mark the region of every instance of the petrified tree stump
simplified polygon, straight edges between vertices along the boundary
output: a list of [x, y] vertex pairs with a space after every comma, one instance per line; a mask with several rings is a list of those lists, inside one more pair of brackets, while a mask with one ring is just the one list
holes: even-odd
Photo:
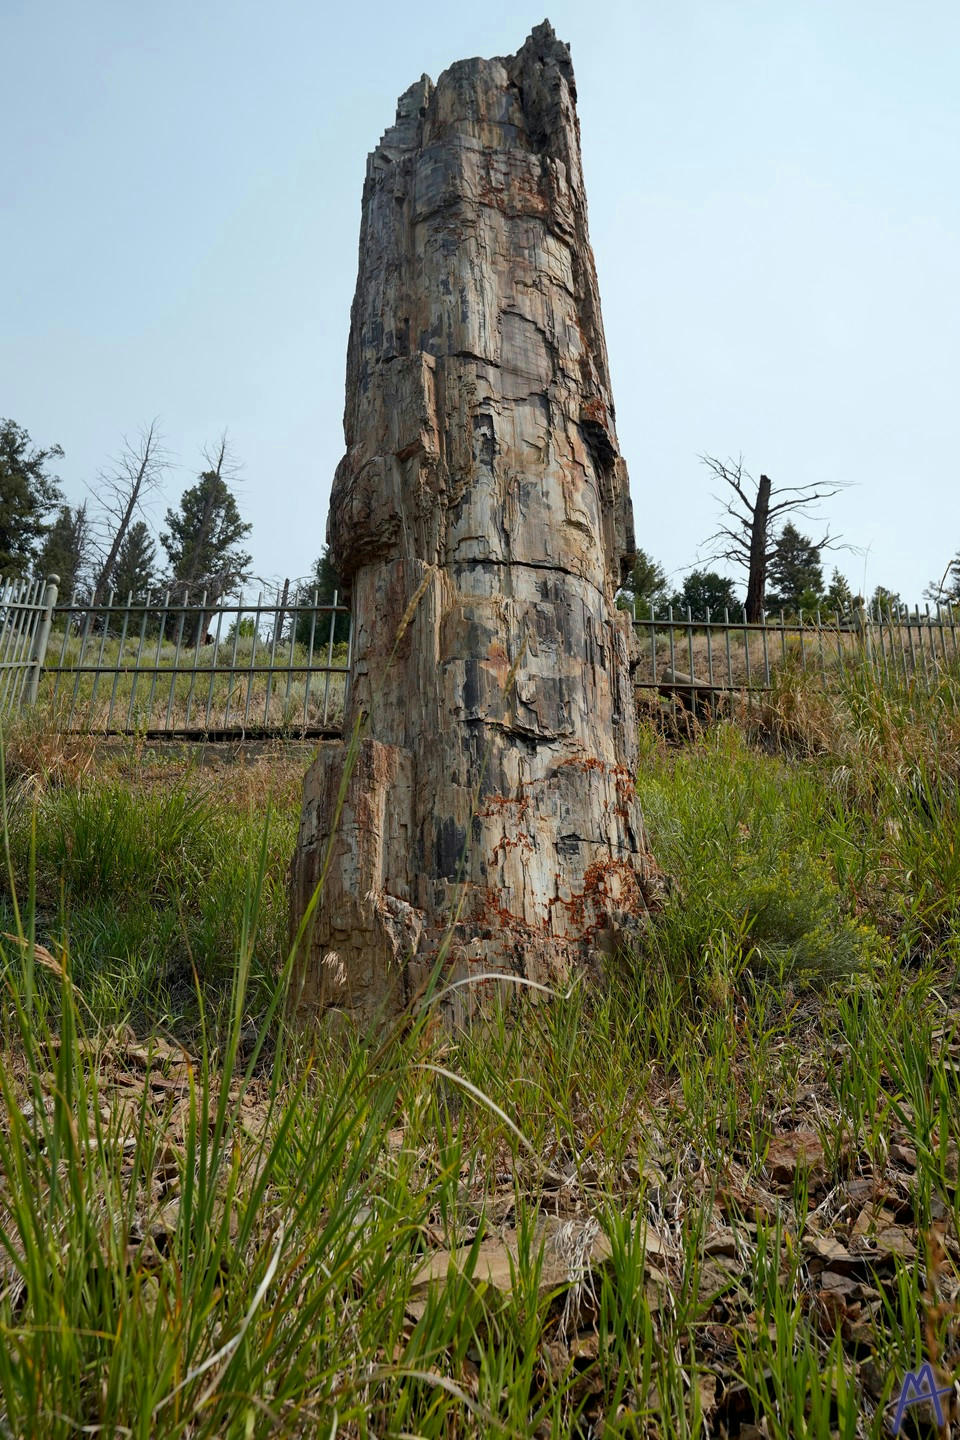
[[352, 1010], [362, 1021], [395, 1010], [425, 981], [451, 924], [448, 964], [456, 976], [496, 969], [555, 984], [632, 932], [647, 910], [657, 882], [634, 792], [635, 714], [629, 666], [631, 630], [613, 597], [635, 547], [627, 472], [619, 452], [581, 168], [575, 87], [568, 49], [545, 22], [513, 57], [456, 62], [434, 84], [425, 76], [400, 97], [396, 120], [368, 160], [347, 365], [344, 457], [334, 479], [328, 527], [334, 563], [352, 592], [354, 632], [348, 725], [362, 712], [365, 736], [335, 825], [347, 745], [326, 744], [308, 774], [293, 879], [293, 920], [303, 915], [330, 843], [333, 849], [321, 903], [300, 963], [301, 1003]]

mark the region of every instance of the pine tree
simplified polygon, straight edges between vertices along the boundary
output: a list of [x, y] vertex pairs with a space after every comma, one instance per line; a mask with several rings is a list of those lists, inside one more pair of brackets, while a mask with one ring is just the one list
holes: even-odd
[[713, 619], [721, 618], [725, 609], [739, 609], [740, 605], [734, 590], [733, 582], [729, 578], [712, 571], [693, 570], [686, 576], [682, 589], [671, 596], [670, 603], [675, 615], [685, 615], [688, 607], [694, 619], [705, 620], [708, 608]]
[[772, 593], [767, 598], [767, 607], [788, 609], [794, 611], [816, 609], [823, 591], [823, 573], [820, 558], [820, 547], [799, 532], [791, 522], [786, 522], [776, 541], [769, 568], [769, 576]]
[[850, 585], [844, 576], [835, 568], [832, 573], [830, 586], [823, 600], [823, 609], [831, 619], [836, 616], [841, 617], [850, 613], [853, 602], [853, 595]]
[[[299, 586], [295, 594], [295, 602], [299, 607], [311, 603], [315, 592], [319, 605], [332, 605], [335, 594], [339, 604], [345, 604], [344, 588], [330, 558], [329, 547], [325, 545], [323, 551], [314, 564], [310, 580], [304, 585]], [[312, 633], [314, 649], [329, 641], [330, 629], [330, 613], [316, 614], [312, 611], [301, 610], [296, 620], [296, 642], [309, 647]], [[349, 616], [339, 613], [334, 620], [334, 643], [345, 643], [349, 636]]]
[[47, 471], [49, 461], [63, 457], [63, 450], [58, 444], [45, 449], [33, 448], [29, 433], [10, 419], [0, 419], [0, 575], [3, 579], [22, 578], [34, 569], [39, 545], [49, 527], [48, 515], [63, 499], [58, 478]]
[[[207, 455], [209, 468], [201, 472], [195, 485], [184, 491], [178, 510], [168, 509], [165, 518], [167, 529], [161, 533], [160, 540], [170, 562], [170, 583], [179, 600], [183, 596], [196, 603], [205, 592], [207, 606], [211, 607], [250, 576], [251, 556], [239, 547], [253, 526], [242, 520], [236, 500], [224, 477], [230, 469], [225, 438], [214, 453]], [[203, 633], [205, 615], [198, 616], [198, 633]]]
[[109, 578], [110, 587], [122, 601], [130, 594], [136, 600], [146, 599], [156, 581], [156, 547], [145, 522], [136, 520], [128, 529], [120, 545], [112, 574]]
[[899, 613], [902, 603], [900, 593], [878, 584], [873, 594], [868, 608], [871, 615], [880, 615], [886, 619], [889, 615]]
[[47, 532], [36, 560], [36, 572], [42, 579], [54, 574], [59, 577], [59, 596], [69, 598], [79, 587], [90, 555], [90, 537], [86, 501], [77, 507], [61, 506], [56, 519]]
[[621, 592], [625, 607], [632, 610], [638, 619], [649, 619], [657, 606], [665, 603], [667, 594], [667, 576], [662, 567], [643, 550], [638, 550]]

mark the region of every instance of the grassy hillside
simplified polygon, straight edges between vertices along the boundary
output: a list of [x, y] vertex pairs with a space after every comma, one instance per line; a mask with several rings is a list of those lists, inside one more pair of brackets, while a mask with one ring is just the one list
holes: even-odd
[[[959, 1369], [960, 1143], [960, 676], [926, 697], [856, 675], [830, 697], [788, 675], [767, 705], [676, 745], [644, 728], [638, 784], [656, 855], [673, 880], [669, 900], [640, 953], [619, 960], [603, 993], [526, 997], [480, 1032], [450, 1037], [429, 1006], [377, 1043], [282, 1032], [286, 886], [307, 752], [278, 749], [232, 765], [140, 748], [105, 750], [27, 730], [7, 736], [0, 1165], [0, 1434], [209, 1435], [855, 1436], [884, 1433], [905, 1373], [930, 1358], [944, 1387]], [[928, 1433], [914, 1408], [903, 1433]]]

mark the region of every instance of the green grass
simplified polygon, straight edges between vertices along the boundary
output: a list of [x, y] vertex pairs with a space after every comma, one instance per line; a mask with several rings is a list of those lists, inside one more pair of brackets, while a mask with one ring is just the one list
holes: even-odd
[[[196, 1021], [198, 983], [208, 1006], [215, 1006], [229, 990], [241, 935], [245, 901], [262, 841], [265, 845], [265, 871], [260, 885], [258, 930], [253, 953], [250, 1003], [262, 1011], [273, 988], [288, 928], [286, 869], [296, 838], [299, 768], [280, 761], [281, 791], [272, 799], [270, 762], [235, 776], [194, 764], [164, 762], [141, 750], [140, 758], [101, 777], [72, 783], [22, 786], [9, 801], [6, 831], [16, 892], [27, 895], [32, 850], [34, 856], [36, 925], [45, 945], [56, 954], [69, 941], [72, 980], [104, 1023], [163, 1024], [182, 1030]], [[16, 929], [10, 894], [0, 906], [0, 930]]]
[[[0, 1101], [0, 1435], [223, 1436], [880, 1436], [903, 1374], [929, 1356], [944, 1381], [960, 1372], [960, 998], [954, 992], [960, 934], [955, 864], [960, 826], [960, 708], [956, 676], [930, 697], [867, 685], [856, 676], [832, 698], [791, 681], [744, 725], [716, 727], [682, 748], [644, 732], [639, 786], [653, 846], [674, 887], [643, 952], [618, 960], [603, 990], [519, 1002], [469, 1033], [453, 1036], [434, 1025], [431, 1008], [369, 1043], [282, 1030], [287, 884], [303, 763], [276, 752], [252, 767], [211, 772], [136, 751], [111, 758], [25, 736], [10, 740], [6, 837], [18, 904], [9, 896], [2, 954]], [[498, 1236], [509, 1239], [513, 1275], [490, 1284], [484, 1257]], [[120, 1025], [130, 1021], [145, 1038], [173, 1026], [187, 1050], [164, 1042], [152, 1061]], [[460, 1246], [460, 1259], [425, 1284], [424, 1261]], [[798, 1131], [814, 1149], [808, 1166], [783, 1162]], [[606, 1254], [577, 1266], [599, 1234]]]

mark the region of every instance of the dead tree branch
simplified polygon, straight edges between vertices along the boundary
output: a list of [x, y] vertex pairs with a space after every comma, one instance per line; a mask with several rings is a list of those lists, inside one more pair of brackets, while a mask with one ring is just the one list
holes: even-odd
[[124, 539], [133, 521], [149, 495], [159, 489], [172, 460], [159, 432], [158, 420], [155, 418], [142, 428], [135, 442], [124, 437], [122, 448], [109, 470], [100, 472], [97, 483], [91, 488], [101, 508], [101, 557], [95, 576], [92, 604], [100, 604], [110, 587], [111, 580]]
[[[789, 512], [808, 516], [810, 507], [839, 493], [846, 484], [774, 487], [772, 480], [762, 473], [758, 481], [744, 469], [743, 456], [725, 461], [704, 453], [700, 458], [714, 477], [728, 487], [733, 495], [713, 495], [733, 524], [722, 524], [704, 544], [710, 548], [705, 558], [716, 561], [725, 560], [744, 571], [747, 577], [746, 614], [748, 622], [757, 623], [763, 620], [768, 566], [776, 552], [777, 537], [774, 531], [775, 518]], [[840, 537], [832, 537], [828, 529], [815, 548], [837, 549]]]

